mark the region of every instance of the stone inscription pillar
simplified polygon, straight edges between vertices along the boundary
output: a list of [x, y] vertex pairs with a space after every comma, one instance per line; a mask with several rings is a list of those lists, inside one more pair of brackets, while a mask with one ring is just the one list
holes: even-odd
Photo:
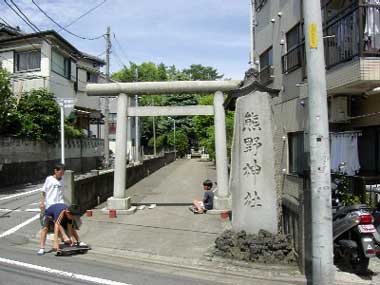
[[273, 135], [272, 126], [272, 111], [270, 107], [270, 94], [259, 92], [254, 93], [237, 99], [232, 154], [230, 189], [232, 196], [232, 223], [234, 231], [244, 230], [249, 233], [257, 233], [261, 228], [276, 234], [278, 225], [277, 216], [277, 197], [275, 180]]

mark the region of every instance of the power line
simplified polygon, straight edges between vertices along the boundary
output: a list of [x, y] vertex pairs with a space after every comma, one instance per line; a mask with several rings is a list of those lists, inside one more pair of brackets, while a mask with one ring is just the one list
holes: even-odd
[[65, 29], [66, 28], [70, 26], [78, 21], [82, 18], [84, 17], [96, 9], [104, 4], [107, 0], [103, 0], [103, 2], [102, 2], [90, 9], [86, 12], [71, 22], [69, 24], [65, 25]]
[[122, 53], [126, 60], [127, 59], [128, 61], [128, 56], [126, 56], [126, 52], [125, 54], [124, 50], [122, 46], [116, 37], [115, 33], [113, 33], [114, 37], [114, 38]]
[[0, 20], [5, 24], [9, 26], [12, 26], [9, 24], [10, 23], [5, 20], [5, 17], [0, 17]]
[[[17, 8], [19, 12], [27, 18], [25, 19], [6, 1], [8, 0], [4, 0], [8, 7], [12, 9], [12, 11], [28, 25], [33, 30], [37, 32], [36, 36], [44, 41], [53, 47], [61, 48], [60, 47], [54, 44], [44, 37], [38, 34], [39, 33], [41, 32], [39, 28], [29, 19], [13, 1], [14, 0], [10, 0]], [[49, 58], [49, 56], [43, 52], [41, 48], [36, 48], [34, 43], [33, 43], [29, 40], [25, 38], [24, 37], [23, 41], [26, 42], [31, 45], [32, 49], [39, 52], [46, 57]], [[64, 67], [63, 67], [51, 58], [51, 62], [57, 67], [64, 73]], [[83, 81], [78, 78], [76, 78], [77, 81], [85, 84], [89, 83], [87, 81]], [[75, 59], [71, 54], [70, 56]], [[12, 62], [7, 59], [9, 62]], [[12, 64], [14, 64], [13, 61]]]
[[115, 50], [113, 50], [113, 54], [114, 56], [118, 61], [118, 62], [122, 68], [126, 67], [127, 66], [119, 56]]
[[[40, 32], [39, 28], [35, 25], [32, 22], [25, 14], [21, 12], [28, 20], [24, 19], [7, 1], [8, 0], [4, 0], [8, 7], [10, 7], [15, 14], [20, 18], [30, 27], [37, 33], [36, 36], [43, 40], [44, 41], [48, 44], [54, 47], [60, 47], [55, 45], [44, 37], [38, 34]], [[39, 52], [48, 58], [50, 57], [44, 53], [41, 48], [36, 48], [34, 44], [30, 41], [24, 37], [23, 41], [26, 42], [31, 45], [32, 49]], [[64, 73], [64, 67], [63, 67], [55, 61], [52, 58], [51, 62]], [[78, 81], [87, 84], [87, 82], [82, 81], [78, 79]], [[20, 11], [22, 10], [18, 8], [19, 12]], [[13, 0], [11, 0], [13, 4]]]
[[[39, 10], [42, 13], [50, 20], [56, 25], [63, 30], [71, 35], [84, 40], [96, 40], [101, 38], [105, 35], [103, 34], [101, 35], [96, 37], [90, 38], [81, 36], [74, 33], [68, 30], [60, 24], [57, 22], [45, 11], [33, 0], [32, 1], [32, 2]], [[10, 1], [14, 2], [12, 0]]]
[[99, 54], [95, 56], [99, 57], [105, 54], [107, 52], [105, 51], [104, 51]]
[[21, 19], [30, 27], [35, 31], [37, 32], [41, 32], [41, 30], [26, 16], [18, 6], [19, 5], [15, 4], [13, 0], [10, 0], [11, 2], [14, 6], [22, 15], [21, 17], [16, 10], [6, 1], [8, 0], [4, 0], [4, 1], [7, 5], [9, 7], [17, 14], [18, 14]]

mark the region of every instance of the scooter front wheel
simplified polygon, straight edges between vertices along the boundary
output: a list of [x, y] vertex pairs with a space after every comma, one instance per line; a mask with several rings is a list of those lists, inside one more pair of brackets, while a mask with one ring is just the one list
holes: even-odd
[[369, 262], [369, 258], [368, 258], [364, 256], [360, 256], [356, 261], [352, 261], [351, 264], [353, 271], [357, 274], [363, 274], [367, 272], [368, 270]]

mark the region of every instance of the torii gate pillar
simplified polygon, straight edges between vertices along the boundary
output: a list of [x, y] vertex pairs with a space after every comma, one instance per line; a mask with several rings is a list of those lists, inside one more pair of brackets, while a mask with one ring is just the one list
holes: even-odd
[[217, 190], [216, 194], [214, 198], [214, 208], [218, 210], [231, 209], [231, 197], [228, 188], [228, 183], [227, 152], [226, 133], [225, 112], [223, 104], [224, 102], [224, 96], [222, 91], [216, 91], [214, 97], [214, 115], [215, 137], [215, 149], [216, 161], [217, 183]]
[[116, 140], [116, 146], [115, 151], [116, 155], [115, 159], [114, 180], [114, 195], [107, 200], [107, 209], [125, 210], [129, 209], [130, 205], [130, 199], [126, 197], [126, 163], [127, 135], [127, 119], [128, 97], [125, 93], [120, 93], [118, 97], [117, 117]]

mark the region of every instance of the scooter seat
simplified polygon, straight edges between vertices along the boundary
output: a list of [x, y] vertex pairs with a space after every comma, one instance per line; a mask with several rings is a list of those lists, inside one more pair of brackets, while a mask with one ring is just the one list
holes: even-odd
[[362, 209], [369, 209], [368, 205], [364, 204], [355, 204], [357, 205], [347, 206], [343, 206], [335, 210], [337, 211], [333, 214], [333, 220], [337, 219], [338, 218], [346, 215], [350, 212], [355, 211]]
[[337, 243], [341, 246], [352, 249], [357, 248], [358, 246], [356, 242], [352, 240], [339, 240]]

